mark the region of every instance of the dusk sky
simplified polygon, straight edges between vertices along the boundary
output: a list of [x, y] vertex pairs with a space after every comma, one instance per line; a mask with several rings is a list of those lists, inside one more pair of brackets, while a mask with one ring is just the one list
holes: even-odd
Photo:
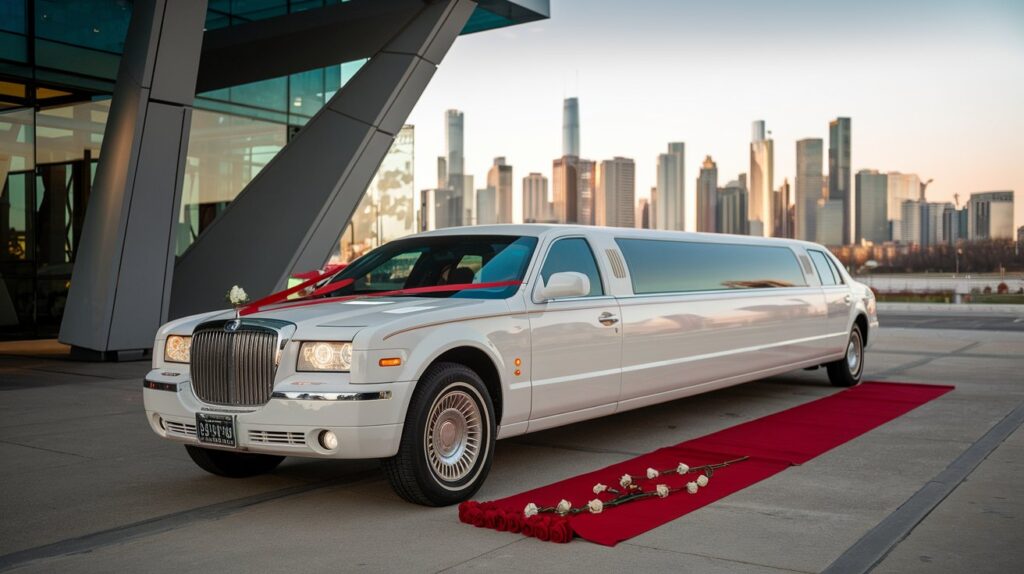
[[659, 0], [553, 0], [550, 20], [458, 38], [408, 121], [416, 127], [416, 188], [435, 187], [437, 156], [444, 154], [444, 110], [455, 107], [465, 113], [466, 169], [482, 188], [494, 156], [505, 156], [514, 168], [516, 221], [521, 216], [521, 178], [534, 170], [551, 177], [552, 160], [560, 155], [562, 97], [580, 97], [582, 156], [598, 161], [620, 155], [635, 159], [637, 197], [646, 197], [655, 181], [656, 158], [670, 140], [686, 142], [686, 192], [692, 196], [700, 164], [708, 154], [718, 163], [720, 186], [749, 169], [750, 122], [763, 118], [775, 141], [775, 187], [794, 175], [796, 139], [827, 136], [828, 121], [838, 116], [852, 117], [852, 163], [854, 171], [866, 168], [919, 174], [923, 180], [935, 179], [928, 192], [929, 200], [950, 200], [960, 192], [962, 205], [972, 191], [1015, 190], [1016, 226], [1024, 225], [1024, 3], [1019, 0], [860, 0], [852, 3], [816, 0], [728, 0], [699, 2]]

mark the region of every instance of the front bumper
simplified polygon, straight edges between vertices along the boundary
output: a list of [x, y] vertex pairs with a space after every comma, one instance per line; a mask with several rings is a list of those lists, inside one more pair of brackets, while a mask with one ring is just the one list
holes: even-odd
[[[147, 419], [153, 431], [158, 435], [172, 441], [212, 448], [288, 456], [343, 459], [387, 458], [396, 454], [401, 437], [406, 410], [414, 383], [400, 383], [349, 385], [336, 385], [324, 391], [297, 392], [290, 388], [288, 392], [279, 392], [263, 406], [247, 407], [206, 404], [197, 398], [188, 380], [178, 381], [157, 370], [147, 374], [143, 395]], [[199, 442], [196, 436], [196, 413], [231, 415], [235, 417], [236, 449]], [[334, 432], [338, 439], [338, 447], [329, 451], [319, 443], [319, 434], [326, 429]]]

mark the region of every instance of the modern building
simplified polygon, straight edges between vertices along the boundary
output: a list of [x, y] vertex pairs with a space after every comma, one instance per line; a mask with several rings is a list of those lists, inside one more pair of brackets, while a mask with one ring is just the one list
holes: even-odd
[[722, 233], [744, 235], [750, 233], [747, 219], [748, 207], [748, 193], [746, 186], [745, 173], [739, 179], [729, 182], [726, 186], [718, 191], [717, 204], [717, 232]]
[[[349, 262], [386, 242], [412, 233], [415, 228], [414, 179], [414, 127], [407, 124], [399, 131], [365, 193], [340, 237], [338, 249], [329, 259], [334, 262]], [[195, 181], [188, 181], [183, 194], [183, 203], [189, 200]]]
[[902, 218], [902, 204], [907, 201], [918, 201], [920, 197], [920, 177], [916, 174], [905, 174], [898, 172], [890, 172], [886, 174], [887, 180], [888, 207], [890, 235], [893, 241], [902, 241], [905, 234], [902, 228], [904, 224]]
[[855, 229], [855, 243], [870, 242], [876, 244], [881, 244], [891, 239], [890, 234], [888, 188], [888, 176], [875, 170], [862, 170], [856, 173], [855, 181], [856, 199]]
[[548, 198], [548, 179], [542, 174], [534, 172], [529, 174], [522, 179], [523, 199], [523, 222], [528, 223], [548, 222], [552, 220], [552, 206]]
[[453, 191], [454, 195], [461, 195], [464, 207], [470, 211], [470, 217], [459, 216], [455, 225], [470, 224], [472, 207], [475, 203], [472, 186], [467, 187], [465, 177], [464, 113], [458, 110], [450, 109], [445, 112], [445, 126], [447, 181], [444, 187]]
[[[423, 193], [416, 201], [411, 172], [384, 165], [404, 166], [414, 138], [400, 135], [408, 114], [457, 36], [547, 18], [547, 0], [440, 0], [432, 2], [303, 0], [220, 1], [104, 0], [57, 2], [6, 0], [0, 6], [0, 207], [4, 245], [14, 246], [0, 260], [0, 331], [7, 337], [53, 336], [102, 358], [144, 356], [158, 325], [171, 317], [222, 307], [224, 294], [235, 283], [256, 297], [282, 288], [293, 274], [317, 268], [332, 258], [345, 258], [397, 231], [416, 229], [415, 204], [434, 203], [445, 194]], [[463, 170], [454, 124], [444, 172], [446, 183]]]
[[638, 202], [636, 220], [637, 227], [641, 229], [650, 229], [650, 214], [651, 202], [646, 198], [641, 198]]
[[668, 143], [667, 153], [659, 155], [657, 163], [657, 193], [655, 228], [659, 229], [680, 231], [685, 229], [686, 214], [685, 209], [685, 143], [681, 142]]
[[1020, 253], [1020, 250], [1024, 249], [1024, 226], [1022, 226], [1017, 229], [1017, 233], [1018, 253]]
[[555, 220], [560, 223], [579, 223], [579, 203], [578, 199], [579, 177], [579, 158], [575, 156], [564, 156], [553, 161], [552, 183], [553, 193], [553, 215]]
[[831, 247], [843, 245], [843, 228], [844, 222], [843, 218], [844, 206], [843, 201], [821, 198], [817, 203], [816, 222], [815, 226], [816, 230], [815, 242]]
[[926, 202], [923, 202], [918, 199], [904, 201], [900, 207], [901, 218], [900, 236], [894, 239], [902, 243], [909, 245], [924, 245], [923, 239], [925, 226], [924, 214], [926, 213]]
[[573, 97], [564, 99], [563, 106], [563, 145], [562, 156], [568, 156], [581, 157], [580, 148], [580, 133], [579, 102], [577, 97]]
[[587, 160], [581, 158], [578, 163], [577, 173], [578, 177], [577, 190], [578, 219], [577, 223], [587, 225], [594, 225], [596, 213], [595, 204], [597, 192], [597, 163], [591, 160]]
[[947, 208], [943, 211], [942, 220], [942, 231], [945, 242], [950, 245], [955, 245], [960, 242], [968, 240], [968, 224], [969, 220], [967, 207], [958, 209], [958, 208], [947, 204]]
[[603, 226], [635, 228], [635, 163], [633, 159], [621, 157], [616, 157], [601, 162], [598, 174], [598, 183], [595, 201], [595, 224]]
[[773, 152], [773, 140], [766, 138], [765, 121], [759, 120], [752, 123], [752, 140], [750, 144], [750, 160], [748, 209], [749, 233], [756, 236], [771, 236], [775, 227], [773, 218], [774, 212], [772, 201], [774, 189], [773, 170], [774, 161]]
[[800, 240], [815, 241], [817, 234], [816, 228], [818, 201], [823, 198], [824, 177], [823, 172], [823, 140], [819, 138], [808, 138], [796, 142], [795, 211], [795, 237]]
[[922, 215], [922, 220], [924, 224], [924, 228], [922, 232], [922, 244], [928, 246], [947, 244], [950, 240], [945, 236], [944, 215], [947, 210], [955, 209], [954, 203], [948, 202], [927, 202]]
[[773, 193], [773, 217], [774, 225], [773, 236], [783, 238], [793, 238], [794, 228], [793, 216], [794, 212], [791, 197], [791, 187], [788, 181], [788, 178], [784, 178], [784, 183]]
[[969, 223], [968, 228], [968, 235], [970, 240], [1014, 240], [1014, 191], [993, 191], [972, 193], [967, 205]]
[[706, 156], [699, 173], [696, 186], [696, 232], [715, 232], [717, 228], [717, 217], [718, 175], [717, 166], [710, 156]]
[[498, 192], [496, 188], [488, 186], [489, 187], [476, 190], [476, 225], [490, 225], [499, 223], [499, 207]]
[[[512, 166], [507, 163], [504, 157], [494, 158], [494, 162], [488, 173], [487, 186], [495, 191], [495, 207], [494, 222], [504, 224], [513, 222], [513, 173]], [[477, 218], [478, 224], [482, 224], [480, 214]], [[478, 210], [480, 205], [478, 200]]]
[[828, 200], [842, 202], [842, 245], [852, 244], [853, 230], [853, 191], [851, 187], [851, 119], [844, 117], [840, 117], [830, 122], [829, 126], [828, 177]]

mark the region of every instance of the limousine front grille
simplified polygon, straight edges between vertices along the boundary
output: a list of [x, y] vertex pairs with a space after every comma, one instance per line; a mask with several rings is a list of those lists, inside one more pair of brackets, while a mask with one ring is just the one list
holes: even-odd
[[193, 334], [191, 349], [191, 369], [192, 385], [197, 397], [207, 403], [224, 405], [257, 406], [265, 404], [271, 397], [276, 370], [276, 358], [278, 333], [275, 329], [260, 325], [241, 324], [233, 331], [226, 330], [224, 321], [200, 326]]

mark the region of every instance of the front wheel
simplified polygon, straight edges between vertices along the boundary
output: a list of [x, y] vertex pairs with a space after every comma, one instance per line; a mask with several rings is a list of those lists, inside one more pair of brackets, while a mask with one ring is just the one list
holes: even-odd
[[482, 380], [472, 369], [457, 363], [439, 363], [428, 370], [418, 383], [407, 413], [401, 441], [397, 455], [382, 461], [383, 468], [395, 492], [407, 501], [428, 506], [446, 506], [466, 500], [478, 490], [488, 473], [491, 464], [496, 425], [492, 401]]
[[185, 445], [189, 455], [200, 468], [215, 475], [233, 478], [244, 478], [268, 473], [274, 470], [286, 457], [253, 453], [235, 452]]
[[849, 337], [845, 355], [840, 359], [826, 365], [829, 379], [834, 386], [843, 387], [850, 387], [859, 383], [863, 372], [864, 360], [863, 335], [859, 326], [855, 324]]

